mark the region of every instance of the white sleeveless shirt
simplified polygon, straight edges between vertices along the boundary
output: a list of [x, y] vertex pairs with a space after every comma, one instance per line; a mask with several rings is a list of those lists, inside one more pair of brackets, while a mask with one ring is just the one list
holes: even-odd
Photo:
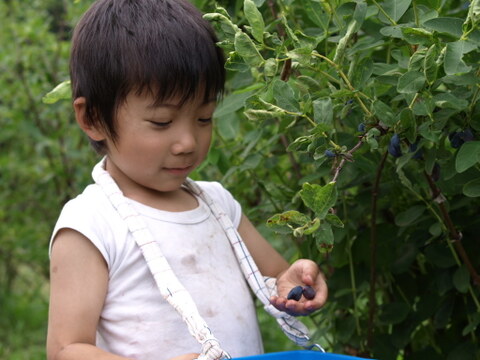
[[[86, 236], [98, 249], [107, 263], [109, 274], [109, 284], [104, 306], [97, 330], [97, 346], [115, 354], [140, 360], [158, 360], [200, 351], [199, 343], [189, 334], [186, 325], [176, 311], [162, 297], [139, 249], [124, 223], [98, 185], [89, 185], [82, 194], [67, 203], [61, 213], [54, 230], [51, 243], [60, 229], [71, 228]], [[199, 206], [193, 210], [182, 212], [161, 211], [131, 200], [132, 205], [144, 219], [155, 239], [159, 244], [173, 271], [194, 299], [200, 313], [226, 351], [233, 357], [249, 356], [264, 353], [252, 297], [236, 258], [222, 228], [215, 219], [209, 208], [201, 199], [197, 198]], [[228, 191], [217, 182], [197, 182], [199, 186], [223, 208], [235, 226], [240, 226], [241, 208]]]

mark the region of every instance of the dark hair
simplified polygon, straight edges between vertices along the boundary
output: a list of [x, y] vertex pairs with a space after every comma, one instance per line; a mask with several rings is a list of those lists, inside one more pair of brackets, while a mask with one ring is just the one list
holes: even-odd
[[[223, 92], [225, 77], [223, 50], [216, 46], [217, 38], [212, 28], [199, 11], [186, 0], [99, 0], [94, 3], [84, 15], [76, 27], [73, 36], [70, 64], [73, 98], [86, 97], [86, 119], [91, 125], [102, 127], [114, 142], [117, 137], [115, 126], [115, 115], [118, 108], [132, 91], [138, 94], [146, 93], [152, 95], [157, 104], [177, 95], [184, 102], [202, 94], [206, 99], [217, 96]], [[104, 153], [106, 149], [104, 142], [91, 142], [97, 152]]]

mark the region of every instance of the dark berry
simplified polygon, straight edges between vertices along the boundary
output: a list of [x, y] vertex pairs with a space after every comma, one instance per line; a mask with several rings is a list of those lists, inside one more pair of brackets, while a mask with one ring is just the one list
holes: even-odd
[[400, 145], [400, 139], [398, 135], [399, 134], [394, 134], [391, 139], [388, 146], [388, 152], [394, 157], [398, 157], [402, 156], [402, 153]]
[[301, 299], [303, 291], [303, 290], [302, 286], [296, 286], [288, 293], [287, 298], [289, 300], [293, 300], [297, 301]]
[[453, 132], [449, 134], [449, 138], [452, 148], [459, 148], [464, 142], [463, 138], [462, 140], [461, 132]]
[[468, 128], [459, 133], [459, 137], [465, 142], [472, 141], [475, 139], [474, 135], [470, 129]]
[[358, 132], [364, 133], [366, 128], [364, 123], [360, 123], [358, 126], [357, 131], [358, 129]]
[[332, 158], [336, 156], [334, 152], [331, 150], [325, 150], [325, 156]]
[[310, 286], [306, 286], [304, 287], [303, 288], [303, 295], [306, 299], [311, 300], [315, 298], [316, 292], [314, 288]]
[[417, 150], [418, 148], [417, 144], [415, 143], [409, 145], [409, 151], [414, 153], [415, 154], [411, 157], [414, 159], [421, 159], [423, 155], [423, 153], [422, 149]]

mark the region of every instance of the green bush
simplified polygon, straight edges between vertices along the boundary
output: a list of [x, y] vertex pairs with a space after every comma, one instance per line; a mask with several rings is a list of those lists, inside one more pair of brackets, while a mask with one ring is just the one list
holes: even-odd
[[256, 219], [265, 223], [264, 233], [270, 237], [273, 232], [282, 234], [284, 251], [291, 257], [309, 257], [321, 263], [327, 275], [331, 295], [327, 307], [312, 317], [318, 338], [330, 351], [371, 356], [382, 359], [423, 358], [473, 359], [479, 356], [478, 342], [480, 315], [478, 266], [480, 163], [480, 66], [480, 2], [420, 0], [384, 1], [278, 1], [244, 0], [243, 10], [226, 5], [205, 15], [221, 35], [221, 45], [228, 55], [227, 67], [230, 71], [229, 92], [216, 113], [218, 139], [208, 161], [221, 172], [224, 181]]

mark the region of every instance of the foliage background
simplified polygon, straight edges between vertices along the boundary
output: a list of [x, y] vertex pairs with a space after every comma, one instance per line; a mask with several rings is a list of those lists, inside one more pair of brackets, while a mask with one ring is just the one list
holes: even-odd
[[[320, 263], [329, 281], [330, 300], [324, 309], [306, 320], [318, 340], [328, 351], [386, 359], [480, 359], [478, 340], [480, 317], [479, 291], [480, 169], [479, 34], [480, 2], [432, 0], [371, 1], [319, 0], [292, 1], [234, 0], [229, 1], [193, 0], [217, 29], [228, 57], [229, 76], [226, 97], [217, 110], [215, 142], [205, 165], [193, 176], [221, 180], [241, 202], [251, 219], [287, 258], [308, 257]], [[87, 185], [95, 155], [74, 123], [69, 101], [56, 101], [59, 94], [53, 94], [51, 106], [41, 102], [45, 94], [68, 77], [67, 64], [71, 29], [91, 1], [49, 0], [8, 0], [0, 3], [0, 335], [0, 359], [43, 359], [48, 300], [48, 239], [62, 204]], [[295, 348], [260, 310], [259, 312], [267, 352]]]

